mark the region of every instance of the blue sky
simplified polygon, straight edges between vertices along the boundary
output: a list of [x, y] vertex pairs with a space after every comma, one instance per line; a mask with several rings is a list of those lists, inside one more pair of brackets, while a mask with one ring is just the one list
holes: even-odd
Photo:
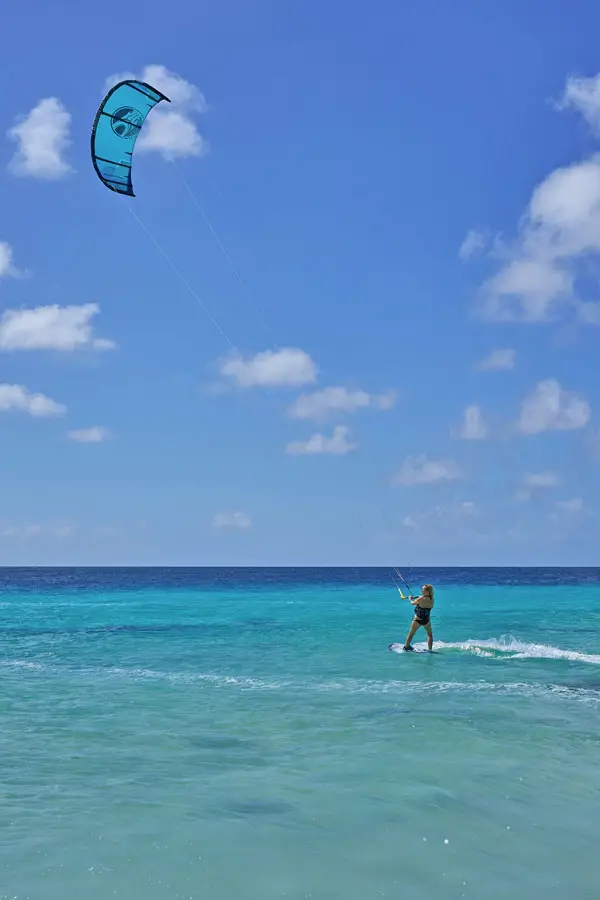
[[[600, 540], [598, 339], [600, 335], [600, 62], [597, 41], [600, 13], [591, 1], [574, 3], [567, 17], [559, 0], [489, 3], [274, 3], [131, 3], [121, 7], [116, 37], [100, 6], [60, 1], [7, 6], [0, 41], [6, 89], [0, 100], [0, 564], [369, 565], [594, 564]], [[89, 159], [90, 125], [107, 86], [123, 73], [144, 77], [173, 100], [151, 112], [135, 150], [133, 201], [112, 194], [98, 181]]]

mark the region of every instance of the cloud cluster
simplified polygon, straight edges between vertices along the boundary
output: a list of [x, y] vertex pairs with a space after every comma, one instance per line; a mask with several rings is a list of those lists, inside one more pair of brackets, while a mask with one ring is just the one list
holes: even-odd
[[[565, 389], [556, 378], [548, 378], [538, 382], [530, 393], [523, 399], [517, 419], [510, 427], [511, 433], [523, 436], [536, 435], [549, 431], [564, 431], [584, 429], [591, 420], [591, 407], [586, 397], [580, 393]], [[463, 440], [482, 440], [492, 435], [480, 406], [473, 404], [464, 409], [462, 425], [453, 431], [454, 435]]]
[[521, 406], [521, 411], [517, 424], [518, 431], [525, 435], [534, 435], [550, 430], [570, 430], [584, 428], [588, 423], [591, 416], [590, 406], [586, 398], [576, 392], [565, 390], [556, 379], [550, 378], [539, 382], [531, 394], [524, 399]]
[[465, 410], [463, 414], [463, 422], [458, 432], [458, 438], [465, 440], [484, 440], [488, 435], [488, 428], [485, 422], [481, 408], [476, 405], [470, 405]]
[[430, 484], [447, 481], [453, 481], [461, 477], [461, 473], [455, 462], [451, 460], [430, 460], [424, 453], [416, 456], [410, 456], [405, 459], [393, 480], [396, 485], [407, 486]]
[[487, 356], [476, 364], [476, 371], [503, 371], [515, 369], [516, 359], [516, 350], [508, 348], [500, 348], [493, 351]]
[[20, 411], [37, 418], [46, 418], [62, 416], [66, 413], [66, 407], [41, 393], [32, 392], [22, 385], [5, 383], [0, 383], [0, 412]]
[[291, 418], [298, 419], [310, 419], [317, 420], [326, 418], [331, 415], [348, 414], [370, 408], [382, 410], [388, 410], [393, 407], [396, 397], [394, 391], [381, 395], [372, 395], [361, 389], [351, 390], [344, 387], [330, 387], [309, 393], [302, 394], [289, 408], [288, 412]]
[[[226, 382], [240, 389], [261, 388], [296, 388], [316, 383], [319, 371], [317, 364], [307, 352], [298, 348], [286, 347], [275, 350], [268, 350], [246, 357], [236, 353], [219, 361], [219, 372]], [[317, 421], [356, 413], [365, 409], [390, 410], [396, 402], [396, 392], [375, 395], [358, 388], [352, 390], [342, 386], [333, 386], [302, 393], [288, 408], [287, 413], [292, 420]], [[331, 455], [342, 456], [356, 449], [357, 445], [349, 440], [349, 428], [336, 424], [331, 435], [315, 432], [308, 439], [289, 442], [286, 447], [287, 455]]]
[[8, 130], [8, 138], [18, 146], [15, 153], [9, 164], [9, 171], [20, 177], [30, 177], [46, 180], [58, 180], [74, 171], [64, 157], [71, 142], [69, 135], [71, 120], [71, 115], [57, 97], [44, 98], [24, 116], [19, 117], [17, 123]]
[[81, 305], [64, 306], [52, 305], [20, 310], [7, 310], [0, 318], [0, 350], [11, 351], [51, 350], [62, 351], [71, 351], [87, 347], [96, 350], [105, 350], [112, 349], [116, 346], [113, 341], [95, 337], [93, 333], [92, 319], [101, 311], [97, 303], [90, 303]]
[[[464, 262], [481, 252], [496, 261], [496, 269], [483, 283], [480, 294], [480, 311], [490, 321], [531, 323], [552, 321], [568, 311], [581, 324], [600, 325], [600, 303], [592, 297], [582, 295], [584, 264], [600, 258], [600, 153], [593, 153], [588, 158], [557, 168], [534, 187], [513, 242], [497, 239], [491, 246], [485, 231], [471, 230], [465, 238], [458, 254]], [[553, 431], [573, 431], [586, 428], [592, 418], [589, 400], [579, 392], [565, 388], [556, 378], [548, 377], [539, 381], [521, 403], [520, 411], [510, 430], [513, 435], [531, 436]], [[574, 111], [583, 117], [596, 136], [600, 138], [600, 74], [590, 78], [575, 76], [568, 78], [557, 109]], [[475, 370], [480, 372], [509, 371], [516, 367], [516, 351], [507, 347], [494, 350], [476, 364]], [[480, 408], [473, 405], [466, 409], [458, 436], [472, 440], [490, 436]], [[542, 472], [526, 476], [516, 496], [522, 500], [529, 499], [535, 491], [556, 486], [560, 481], [554, 472]]]
[[317, 366], [308, 353], [298, 348], [283, 348], [275, 351], [266, 350], [248, 358], [235, 354], [221, 361], [220, 366], [221, 375], [240, 388], [265, 387], [296, 387], [305, 385], [316, 381], [318, 370]]
[[291, 442], [286, 446], [286, 452], [290, 455], [328, 455], [343, 456], [356, 449], [356, 445], [349, 441], [349, 429], [345, 426], [336, 426], [333, 430], [332, 436], [328, 437], [320, 433], [313, 434], [308, 440]]
[[69, 439], [77, 443], [100, 443], [108, 440], [111, 436], [110, 430], [102, 426], [92, 426], [87, 428], [72, 430], [68, 432]]
[[[587, 257], [600, 255], [600, 154], [594, 154], [587, 159], [555, 169], [535, 188], [522, 218], [517, 237], [511, 246], [504, 246], [500, 268], [484, 283], [482, 291], [482, 312], [488, 318], [498, 321], [542, 322], [552, 319], [567, 307], [573, 310], [580, 321], [590, 324], [600, 324], [600, 304], [579, 298], [576, 285], [579, 264]], [[577, 110], [600, 137], [600, 75], [592, 78], [569, 77], [558, 108]], [[471, 247], [480, 245], [473, 236], [468, 236], [463, 247], [463, 258]]]
[[217, 530], [246, 530], [250, 528], [252, 523], [248, 515], [241, 511], [236, 511], [232, 513], [221, 512], [215, 514], [212, 523], [212, 527]]
[[[71, 352], [78, 349], [108, 350], [116, 346], [113, 341], [93, 336], [92, 319], [99, 311], [98, 305], [91, 303], [78, 306], [61, 307], [57, 305], [44, 306], [31, 309], [5, 311], [0, 318], [0, 351], [6, 352], [52, 350], [60, 352]], [[65, 416], [67, 407], [40, 392], [34, 392], [22, 384], [1, 383], [0, 388], [0, 412], [23, 412], [35, 418], [48, 418]], [[70, 431], [68, 435], [70, 439], [80, 443], [98, 443], [107, 439], [110, 435], [109, 430], [99, 425], [88, 428]]]

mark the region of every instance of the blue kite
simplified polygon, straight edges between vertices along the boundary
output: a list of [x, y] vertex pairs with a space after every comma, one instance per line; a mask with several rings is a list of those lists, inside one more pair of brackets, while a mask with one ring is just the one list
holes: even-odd
[[148, 115], [157, 104], [163, 100], [170, 102], [169, 98], [145, 82], [134, 80], [123, 80], [110, 89], [100, 105], [94, 121], [91, 137], [91, 152], [93, 165], [100, 180], [111, 190], [124, 195], [135, 197], [132, 182], [132, 159], [135, 143]]

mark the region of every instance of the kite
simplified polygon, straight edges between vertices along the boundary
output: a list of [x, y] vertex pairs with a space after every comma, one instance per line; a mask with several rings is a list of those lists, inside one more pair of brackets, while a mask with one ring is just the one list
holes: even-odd
[[95, 171], [106, 187], [115, 192], [128, 196], [135, 197], [132, 182], [132, 160], [135, 143], [148, 115], [157, 104], [163, 100], [170, 102], [169, 98], [145, 82], [132, 79], [121, 81], [110, 89], [100, 105], [94, 121], [91, 137], [91, 154]]

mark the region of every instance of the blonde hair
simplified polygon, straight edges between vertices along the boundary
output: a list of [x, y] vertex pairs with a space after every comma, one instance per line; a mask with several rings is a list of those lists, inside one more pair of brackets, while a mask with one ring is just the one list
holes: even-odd
[[434, 590], [432, 585], [430, 584], [427, 584], [423, 585], [423, 593], [428, 595], [433, 601], [434, 597]]

